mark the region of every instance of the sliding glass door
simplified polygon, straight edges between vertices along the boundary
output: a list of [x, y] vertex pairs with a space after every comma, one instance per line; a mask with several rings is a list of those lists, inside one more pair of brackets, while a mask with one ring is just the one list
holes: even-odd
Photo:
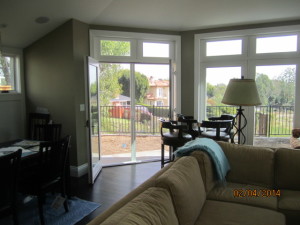
[[160, 158], [160, 119], [165, 119], [169, 118], [170, 110], [170, 73], [168, 64], [146, 64], [124, 63], [100, 63], [100, 77], [99, 81], [100, 91], [100, 111], [101, 125], [100, 129], [101, 139], [101, 158], [104, 166], [109, 165], [134, 162], [139, 161], [156, 160]]

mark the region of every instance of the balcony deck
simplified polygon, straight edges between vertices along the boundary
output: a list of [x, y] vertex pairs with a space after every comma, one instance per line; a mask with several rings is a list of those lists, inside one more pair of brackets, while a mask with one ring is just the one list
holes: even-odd
[[[102, 154], [102, 159], [104, 167], [108, 165], [125, 164], [132, 163], [131, 158], [131, 154], [129, 146], [128, 146], [121, 151], [114, 151], [116, 148], [116, 146], [121, 146], [125, 140], [116, 135], [110, 135], [106, 137], [102, 137], [107, 143], [108, 139], [110, 144], [109, 148], [105, 148]], [[160, 160], [161, 155], [160, 144], [160, 136], [155, 137], [151, 136], [147, 137], [143, 136], [142, 142], [145, 149], [136, 152], [136, 162]], [[290, 148], [289, 137], [254, 137], [254, 145], [257, 146], [277, 148]]]

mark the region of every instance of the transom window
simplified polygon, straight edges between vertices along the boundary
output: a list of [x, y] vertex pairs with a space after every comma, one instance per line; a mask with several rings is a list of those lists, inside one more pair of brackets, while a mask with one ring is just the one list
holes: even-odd
[[157, 43], [143, 42], [143, 57], [164, 57], [168, 58], [170, 54], [169, 51], [170, 48], [169, 43]]
[[100, 51], [102, 56], [131, 56], [131, 45], [130, 41], [124, 41], [106, 40], [100, 40]]
[[104, 31], [90, 30], [91, 42], [91, 55], [95, 58], [102, 61], [108, 61], [129, 62], [135, 62], [160, 63], [169, 63], [169, 60], [173, 60], [178, 57], [174, 50], [178, 42], [174, 38], [174, 36], [168, 35], [142, 34], [144, 33], [117, 32], [109, 31]]
[[208, 41], [206, 44], [206, 56], [215, 56], [234, 55], [238, 55], [242, 54], [242, 40], [225, 40], [223, 41]]
[[257, 37], [256, 40], [256, 53], [260, 54], [261, 53], [270, 53], [289, 52], [296, 52], [297, 50], [297, 35], [290, 35], [288, 36], [281, 36], [261, 37]]

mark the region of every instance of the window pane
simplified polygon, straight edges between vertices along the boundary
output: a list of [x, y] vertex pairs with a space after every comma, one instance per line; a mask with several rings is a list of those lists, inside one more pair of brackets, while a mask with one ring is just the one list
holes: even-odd
[[130, 41], [116, 41], [106, 40], [102, 40], [100, 41], [101, 51], [101, 55], [104, 56], [130, 56], [131, 54], [130, 49], [131, 45]]
[[15, 83], [14, 66], [14, 59], [13, 57], [3, 56], [0, 55], [0, 91], [10, 91], [15, 90]]
[[219, 41], [207, 42], [206, 45], [206, 56], [213, 56], [232, 55], [238, 55], [242, 54], [242, 40], [229, 40], [225, 41]]
[[169, 57], [169, 44], [161, 43], [155, 43], [143, 42], [143, 57]]
[[[254, 145], [259, 146], [269, 146], [271, 145], [277, 147], [285, 147], [290, 148], [289, 139], [284, 140], [283, 136], [290, 137], [294, 122], [295, 117], [294, 108], [297, 96], [295, 95], [296, 83], [296, 75], [297, 65], [265, 65], [261, 66], [256, 66], [256, 83], [258, 91], [262, 104], [258, 106], [255, 106], [255, 124], [254, 135], [262, 138], [254, 138]], [[281, 139], [276, 141], [276, 137], [280, 137]]]
[[223, 114], [236, 114], [236, 106], [231, 106], [225, 105], [221, 102], [225, 93], [225, 91], [230, 80], [234, 78], [241, 78], [241, 67], [218, 67], [214, 68], [206, 68], [206, 96], [207, 100], [206, 105], [207, 106], [206, 111], [207, 118], [216, 116], [217, 117]]
[[256, 41], [256, 53], [266, 53], [285, 52], [293, 52], [297, 51], [297, 35], [292, 35], [290, 36], [270, 37], [265, 37], [257, 38]]

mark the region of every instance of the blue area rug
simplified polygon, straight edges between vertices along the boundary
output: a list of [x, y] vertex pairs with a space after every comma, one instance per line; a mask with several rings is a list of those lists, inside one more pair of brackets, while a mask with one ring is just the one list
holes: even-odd
[[[73, 225], [92, 212], [101, 205], [100, 204], [83, 200], [76, 197], [72, 197], [71, 199], [68, 199], [69, 212], [66, 213], [63, 206], [62, 206], [57, 209], [52, 208], [51, 205], [56, 196], [54, 195], [47, 195], [46, 202], [43, 207], [45, 220], [46, 225]], [[20, 225], [40, 225], [40, 222], [38, 210], [37, 200], [34, 196], [29, 202], [22, 204], [19, 208], [19, 221]], [[0, 219], [0, 225], [13, 225], [12, 217], [8, 218]]]

